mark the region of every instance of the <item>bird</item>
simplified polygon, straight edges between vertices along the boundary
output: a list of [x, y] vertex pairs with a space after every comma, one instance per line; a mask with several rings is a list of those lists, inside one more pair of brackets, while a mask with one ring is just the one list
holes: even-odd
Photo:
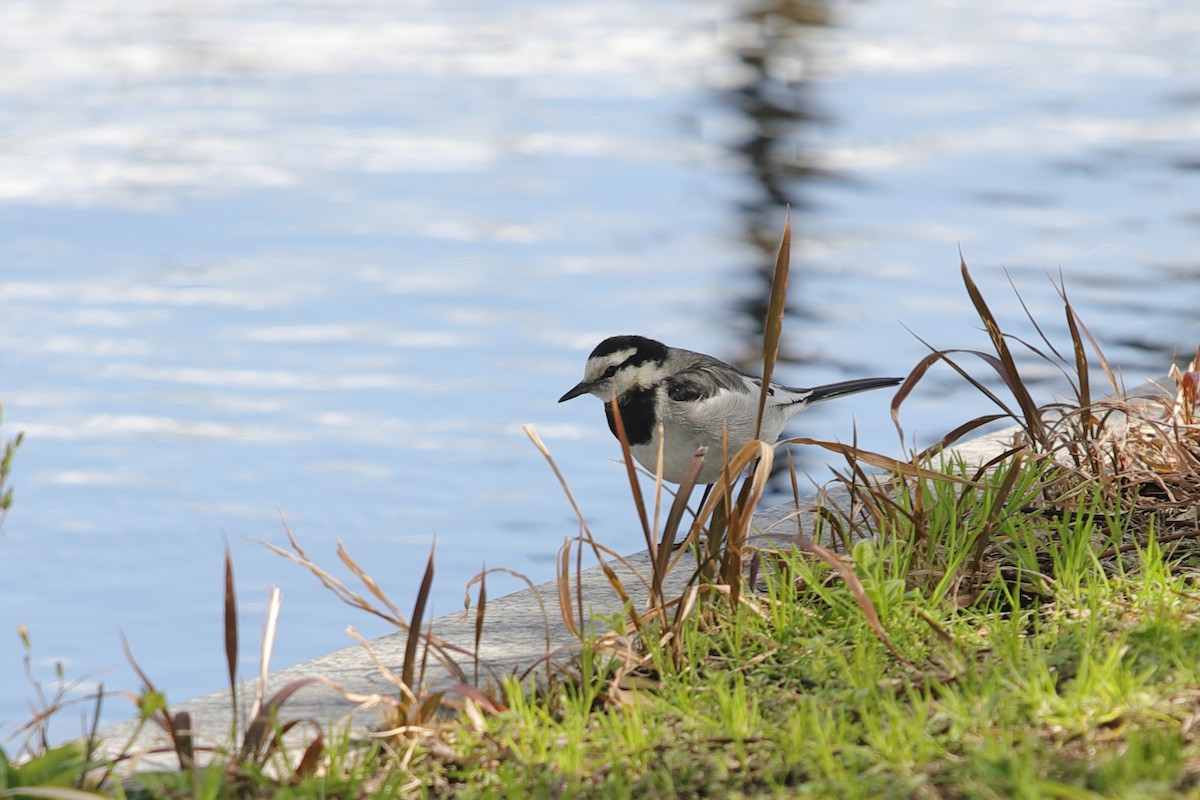
[[[559, 404], [589, 393], [603, 400], [609, 429], [618, 435], [610, 400], [615, 396], [632, 456], [652, 473], [658, 471], [659, 426], [663, 430], [662, 478], [679, 485], [699, 448], [708, 448], [696, 483], [712, 485], [719, 475], [725, 458], [738, 452], [746, 443], [753, 441], [763, 380], [707, 354], [669, 346], [639, 334], [607, 337], [594, 348], [586, 362], [583, 379], [561, 396]], [[879, 377], [850, 380], [802, 389], [770, 382], [758, 440], [772, 444], [778, 440], [788, 420], [811, 405], [838, 397], [900, 384], [903, 378]]]

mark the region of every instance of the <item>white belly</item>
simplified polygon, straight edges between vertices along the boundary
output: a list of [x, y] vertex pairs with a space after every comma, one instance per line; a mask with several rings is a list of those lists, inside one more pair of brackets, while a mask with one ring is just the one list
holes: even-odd
[[[753, 438], [749, 435], [737, 435], [736, 431], [728, 433], [723, 447], [721, 438], [709, 439], [678, 429], [674, 429], [674, 435], [669, 433], [663, 451], [663, 479], [676, 484], [681, 482], [697, 450], [701, 447], [708, 447], [701, 471], [696, 482], [700, 484], [710, 484], [716, 481], [727, 457], [732, 457]], [[649, 443], [632, 446], [631, 451], [637, 461], [653, 474], [657, 471], [659, 451], [657, 430]], [[772, 443], [778, 439], [780, 431], [764, 431], [764, 441]]]
[[[682, 481], [687, 470], [698, 447], [693, 448], [688, 444], [677, 443], [663, 450], [663, 479], [669, 482], [678, 484]], [[722, 454], [718, 448], [709, 450], [704, 459], [704, 465], [697, 480], [697, 484], [709, 484], [715, 482], [723, 465]], [[656, 437], [653, 443], [633, 446], [631, 451], [637, 461], [652, 473], [657, 473], [658, 446]]]

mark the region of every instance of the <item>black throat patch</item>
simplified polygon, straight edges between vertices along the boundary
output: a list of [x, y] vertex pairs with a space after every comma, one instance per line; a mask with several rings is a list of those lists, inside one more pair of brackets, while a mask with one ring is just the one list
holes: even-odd
[[[655, 423], [655, 386], [632, 390], [617, 399], [629, 446], [648, 444], [651, 440]], [[616, 437], [617, 431], [611, 402], [604, 402], [606, 416], [610, 430]]]

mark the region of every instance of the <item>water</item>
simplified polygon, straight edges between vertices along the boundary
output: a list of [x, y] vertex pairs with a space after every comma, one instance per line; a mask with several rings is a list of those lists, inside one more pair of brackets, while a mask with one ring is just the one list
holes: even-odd
[[[796, 238], [783, 380], [801, 384], [906, 372], [926, 351], [905, 327], [940, 347], [985, 346], [957, 273], [959, 247], [1000, 316], [1026, 334], [1004, 268], [1052, 337], [1066, 330], [1047, 275], [1064, 276], [1073, 300], [1131, 384], [1165, 372], [1173, 351], [1195, 347], [1200, 185], [1195, 143], [1200, 132], [1200, 10], [1185, 2], [992, 3], [983, 11], [947, 2], [814, 4], [803, 20], [756, 16], [736, 2], [406, 3], [144, 2], [8, 2], [0, 12], [0, 367], [6, 434], [27, 433], [12, 476], [16, 502], [0, 539], [0, 720], [27, 718], [17, 623], [31, 629], [36, 674], [51, 682], [55, 661], [89, 685], [136, 689], [117, 634], [123, 630], [139, 663], [174, 701], [221, 688], [222, 543], [234, 554], [245, 641], [254, 641], [269, 585], [285, 591], [277, 666], [347, 646], [346, 624], [374, 636], [388, 629], [340, 605], [308, 575], [251, 540], [283, 544], [285, 520], [314, 558], [346, 578], [333, 552], [338, 540], [407, 608], [431, 547], [436, 546], [435, 613], [460, 608], [463, 583], [486, 562], [548, 580], [558, 546], [578, 529], [550, 471], [520, 430], [532, 422], [555, 453], [596, 533], [620, 551], [641, 541], [598, 402], [554, 403], [579, 377], [586, 352], [604, 335], [635, 331], [753, 365], [764, 280], [790, 202]], [[907, 443], [923, 444], [989, 406], [946, 369], [934, 371], [902, 411]], [[859, 441], [872, 449], [900, 452], [884, 394], [863, 395], [808, 412], [792, 430]], [[1031, 360], [1026, 368], [1048, 399], [1066, 388], [1061, 376]], [[829, 475], [819, 454], [795, 454], [818, 481]], [[113, 699], [105, 719], [124, 719], [131, 706]], [[492, 595], [519, 586], [497, 576]]]

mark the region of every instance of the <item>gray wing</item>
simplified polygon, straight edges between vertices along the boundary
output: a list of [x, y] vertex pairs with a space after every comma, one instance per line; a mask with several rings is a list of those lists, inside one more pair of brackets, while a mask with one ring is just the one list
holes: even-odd
[[704, 361], [677, 373], [664, 382], [660, 403], [661, 418], [675, 426], [677, 431], [687, 436], [692, 445], [720, 448], [724, 431], [731, 449], [735, 451], [752, 438], [761, 384], [759, 380], [713, 359]]
[[[712, 399], [722, 390], [752, 395], [756, 409], [762, 385], [762, 379], [707, 355], [686, 351], [695, 363], [686, 369], [675, 374], [667, 383], [668, 394], [672, 400], [680, 401]], [[768, 388], [769, 405], [788, 406], [796, 403], [809, 401], [815, 391], [807, 388], [785, 386], [773, 383]]]
[[713, 363], [699, 363], [670, 377], [665, 383], [668, 396], [676, 402], [698, 401], [711, 399], [723, 391], [727, 391], [757, 395], [761, 388], [760, 380], [719, 362]]
[[738, 392], [752, 392], [756, 397], [761, 388], [761, 379], [727, 363], [706, 354], [681, 349], [677, 351], [688, 366], [672, 375], [672, 382], [678, 382], [680, 386], [679, 391], [692, 395], [689, 399], [709, 399], [722, 389]]
[[[762, 380], [708, 356], [695, 353], [695, 363], [664, 382], [664, 392], [660, 396], [660, 413], [663, 419], [670, 420], [681, 429], [690, 431], [694, 441], [706, 444], [711, 448], [720, 446], [722, 432], [726, 430], [731, 450], [735, 450], [754, 437]], [[781, 435], [787, 419], [805, 408], [815, 393], [812, 389], [785, 387], [773, 383], [768, 390], [768, 401], [763, 420], [761, 433], [763, 439], [773, 442]]]

